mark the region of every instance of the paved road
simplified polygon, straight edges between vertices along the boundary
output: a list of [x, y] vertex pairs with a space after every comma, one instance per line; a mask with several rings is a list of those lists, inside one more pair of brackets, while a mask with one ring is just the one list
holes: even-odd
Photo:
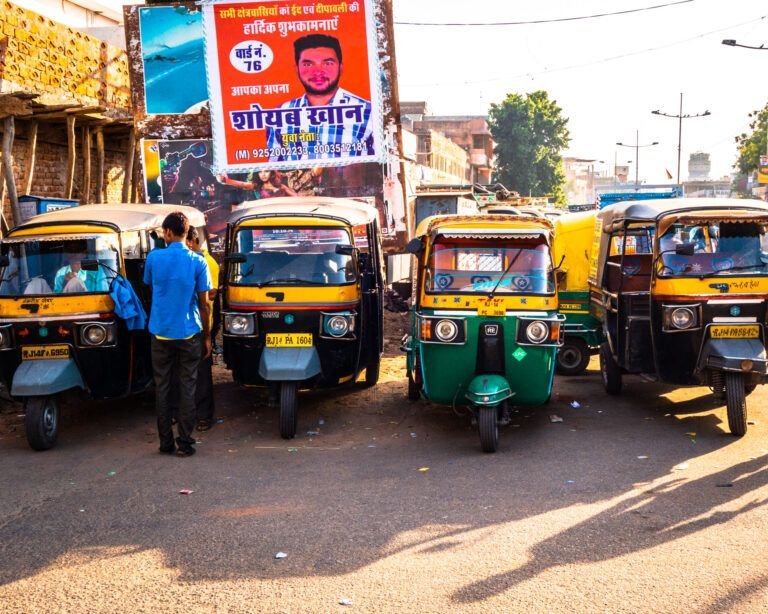
[[601, 389], [595, 360], [586, 376], [558, 380], [550, 406], [517, 412], [496, 455], [482, 455], [476, 433], [449, 408], [406, 402], [402, 357], [387, 356], [381, 384], [374, 389], [301, 395], [300, 436], [291, 443], [278, 439], [275, 410], [265, 408], [262, 394], [234, 386], [223, 369], [216, 374], [221, 424], [202, 436], [196, 457], [182, 459], [158, 455], [151, 394], [115, 404], [69, 404], [64, 415], [58, 448], [41, 454], [30, 451], [22, 437], [18, 409], [5, 406], [0, 426], [0, 609], [4, 612], [334, 612], [764, 612], [768, 607], [768, 487], [767, 390], [758, 389], [749, 399], [753, 425], [742, 440], [726, 434], [725, 409], [713, 403], [704, 388], [678, 390], [628, 378], [624, 396], [609, 399]]

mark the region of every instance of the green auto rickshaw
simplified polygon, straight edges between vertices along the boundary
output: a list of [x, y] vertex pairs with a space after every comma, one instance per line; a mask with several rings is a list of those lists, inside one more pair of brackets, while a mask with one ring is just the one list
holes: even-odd
[[421, 396], [433, 402], [450, 405], [466, 404], [479, 427], [481, 447], [484, 452], [496, 452], [499, 442], [499, 426], [510, 422], [510, 405], [541, 405], [548, 401], [551, 393], [557, 349], [561, 342], [561, 325], [551, 252], [553, 225], [548, 219], [498, 214], [468, 216], [433, 216], [422, 221], [408, 250], [418, 257], [412, 313], [412, 331], [403, 338], [402, 348], [407, 354], [408, 396], [414, 401]]

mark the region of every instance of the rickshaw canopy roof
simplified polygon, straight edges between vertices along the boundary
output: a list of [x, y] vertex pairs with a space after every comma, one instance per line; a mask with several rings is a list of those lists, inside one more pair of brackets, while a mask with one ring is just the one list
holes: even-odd
[[603, 227], [605, 231], [611, 231], [627, 223], [652, 223], [656, 224], [659, 220], [668, 216], [672, 219], [692, 215], [709, 214], [713, 217], [730, 216], [742, 211], [750, 212], [756, 215], [768, 214], [768, 203], [756, 199], [716, 198], [678, 198], [641, 201], [627, 201], [609, 206], [601, 210], [598, 215], [603, 220]]
[[426, 217], [418, 226], [415, 234], [417, 238], [438, 233], [445, 236], [469, 238], [518, 237], [524, 237], [533, 238], [543, 236], [549, 241], [553, 230], [552, 222], [545, 218], [535, 218], [528, 216], [497, 214], [480, 214], [476, 215], [441, 215]]
[[367, 224], [378, 218], [378, 212], [373, 206], [352, 199], [321, 197], [278, 197], [245, 202], [238, 206], [228, 219], [228, 224], [235, 225], [247, 219], [258, 217], [301, 217], [334, 218], [352, 226]]
[[53, 211], [36, 216], [9, 231], [9, 237], [19, 231], [35, 229], [49, 224], [59, 226], [67, 224], [74, 226], [79, 226], [91, 224], [110, 225], [117, 228], [121, 232], [125, 231], [158, 228], [169, 213], [176, 211], [182, 211], [187, 217], [191, 225], [197, 227], [204, 226], [206, 222], [203, 213], [193, 207], [168, 204], [89, 204]]

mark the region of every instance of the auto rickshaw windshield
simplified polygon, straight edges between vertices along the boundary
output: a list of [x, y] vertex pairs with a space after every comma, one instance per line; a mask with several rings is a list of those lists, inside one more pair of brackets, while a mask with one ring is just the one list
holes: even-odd
[[237, 231], [231, 251], [243, 254], [246, 261], [230, 266], [229, 281], [236, 284], [255, 285], [289, 283], [313, 285], [340, 285], [354, 283], [357, 277], [353, 256], [336, 252], [336, 245], [353, 246], [352, 235], [347, 228], [325, 227], [280, 227], [258, 228], [245, 227]]
[[659, 276], [682, 276], [737, 275], [746, 272], [750, 274], [763, 275], [768, 274], [768, 242], [763, 225], [753, 222], [740, 222], [717, 221], [708, 223], [690, 225], [678, 224], [672, 225], [659, 240], [660, 261]]
[[430, 293], [466, 293], [525, 294], [554, 293], [553, 267], [547, 243], [521, 239], [495, 240], [492, 245], [486, 240], [450, 239], [439, 237], [432, 247], [427, 267], [425, 290]]
[[[0, 296], [29, 295], [53, 295], [65, 293], [104, 293], [109, 291], [110, 284], [119, 269], [119, 245], [117, 235], [103, 235], [68, 237], [26, 237], [22, 240], [9, 239], [2, 242], [2, 253], [7, 259], [7, 264], [0, 271]], [[84, 270], [81, 265], [86, 260], [98, 261], [95, 270]]]

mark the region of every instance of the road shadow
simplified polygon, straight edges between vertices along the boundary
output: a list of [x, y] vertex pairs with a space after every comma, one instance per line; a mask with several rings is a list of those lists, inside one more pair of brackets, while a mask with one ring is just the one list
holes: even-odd
[[538, 544], [531, 549], [528, 562], [517, 569], [495, 575], [467, 585], [453, 595], [453, 600], [460, 604], [479, 602], [504, 592], [553, 568], [579, 564], [600, 562], [653, 548], [662, 544], [678, 540], [702, 530], [725, 523], [738, 515], [765, 506], [766, 500], [753, 500], [732, 511], [711, 511], [715, 508], [750, 491], [765, 487], [768, 483], [768, 455], [727, 468], [720, 472], [695, 480], [674, 480], [661, 486], [650, 488], [623, 500], [614, 506]]

